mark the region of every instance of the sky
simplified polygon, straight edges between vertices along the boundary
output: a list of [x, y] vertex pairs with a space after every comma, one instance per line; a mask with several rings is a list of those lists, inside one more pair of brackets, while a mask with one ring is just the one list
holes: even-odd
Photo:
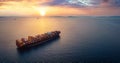
[[0, 16], [120, 16], [120, 0], [0, 0]]

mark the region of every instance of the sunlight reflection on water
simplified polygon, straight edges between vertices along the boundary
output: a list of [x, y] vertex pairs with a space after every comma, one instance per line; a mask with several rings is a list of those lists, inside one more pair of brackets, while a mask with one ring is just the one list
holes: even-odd
[[[101, 61], [108, 61], [108, 62], [112, 61], [119, 60], [120, 57], [119, 52], [120, 52], [119, 48], [120, 48], [119, 42], [120, 42], [119, 38], [120, 36], [118, 35], [120, 31], [120, 22], [119, 22], [120, 19], [117, 19], [118, 21], [112, 21], [116, 19], [105, 18], [88, 18], [89, 17], [81, 18], [69, 18], [65, 17], [59, 18], [55, 18], [51, 17], [53, 18], [16, 18], [14, 21], [14, 18], [9, 18], [1, 19], [0, 22], [0, 57], [0, 62], [38, 62], [36, 61], [45, 62], [83, 62], [87, 61], [88, 62]], [[49, 31], [53, 31], [55, 30], [59, 30], [62, 32], [61, 35], [60, 39], [50, 42], [51, 43], [44, 44], [39, 47], [34, 48], [31, 50], [26, 51], [22, 53], [21, 53], [16, 49], [15, 40], [23, 37], [27, 38], [28, 35], [34, 36], [38, 34], [41, 34]]]

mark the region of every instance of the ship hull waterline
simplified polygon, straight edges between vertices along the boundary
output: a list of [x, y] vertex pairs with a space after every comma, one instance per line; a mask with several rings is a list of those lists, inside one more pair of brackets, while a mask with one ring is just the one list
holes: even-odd
[[48, 42], [52, 42], [52, 41], [57, 39], [61, 37], [59, 36], [57, 36], [43, 41], [41, 41], [31, 44], [26, 45], [21, 47], [17, 47], [18, 50], [27, 49], [37, 46], [39, 46], [43, 44]]

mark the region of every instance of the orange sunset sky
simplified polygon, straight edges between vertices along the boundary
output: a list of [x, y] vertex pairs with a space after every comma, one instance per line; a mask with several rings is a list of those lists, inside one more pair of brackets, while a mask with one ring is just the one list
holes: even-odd
[[85, 16], [119, 16], [120, 14], [120, 0], [0, 0], [0, 16], [77, 16], [79, 15], [82, 16], [80, 15]]

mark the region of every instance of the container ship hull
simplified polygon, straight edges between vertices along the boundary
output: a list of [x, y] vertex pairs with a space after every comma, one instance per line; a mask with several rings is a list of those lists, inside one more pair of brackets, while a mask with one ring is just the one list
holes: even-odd
[[52, 32], [47, 33], [39, 35], [38, 35], [35, 37], [30, 36], [29, 38], [29, 35], [27, 40], [26, 40], [23, 38], [20, 39], [22, 40], [16, 40], [17, 49], [25, 49], [29, 48], [40, 45], [41, 44], [42, 44], [53, 41], [54, 40], [59, 38], [60, 37], [59, 33], [60, 35], [60, 31], [54, 31]]
[[17, 47], [17, 49], [26, 49], [40, 45], [44, 44], [45, 43], [50, 42], [56, 39], [60, 38], [60, 36], [56, 36], [56, 37], [48, 39], [48, 40], [43, 41], [31, 44], [26, 45], [21, 47]]

